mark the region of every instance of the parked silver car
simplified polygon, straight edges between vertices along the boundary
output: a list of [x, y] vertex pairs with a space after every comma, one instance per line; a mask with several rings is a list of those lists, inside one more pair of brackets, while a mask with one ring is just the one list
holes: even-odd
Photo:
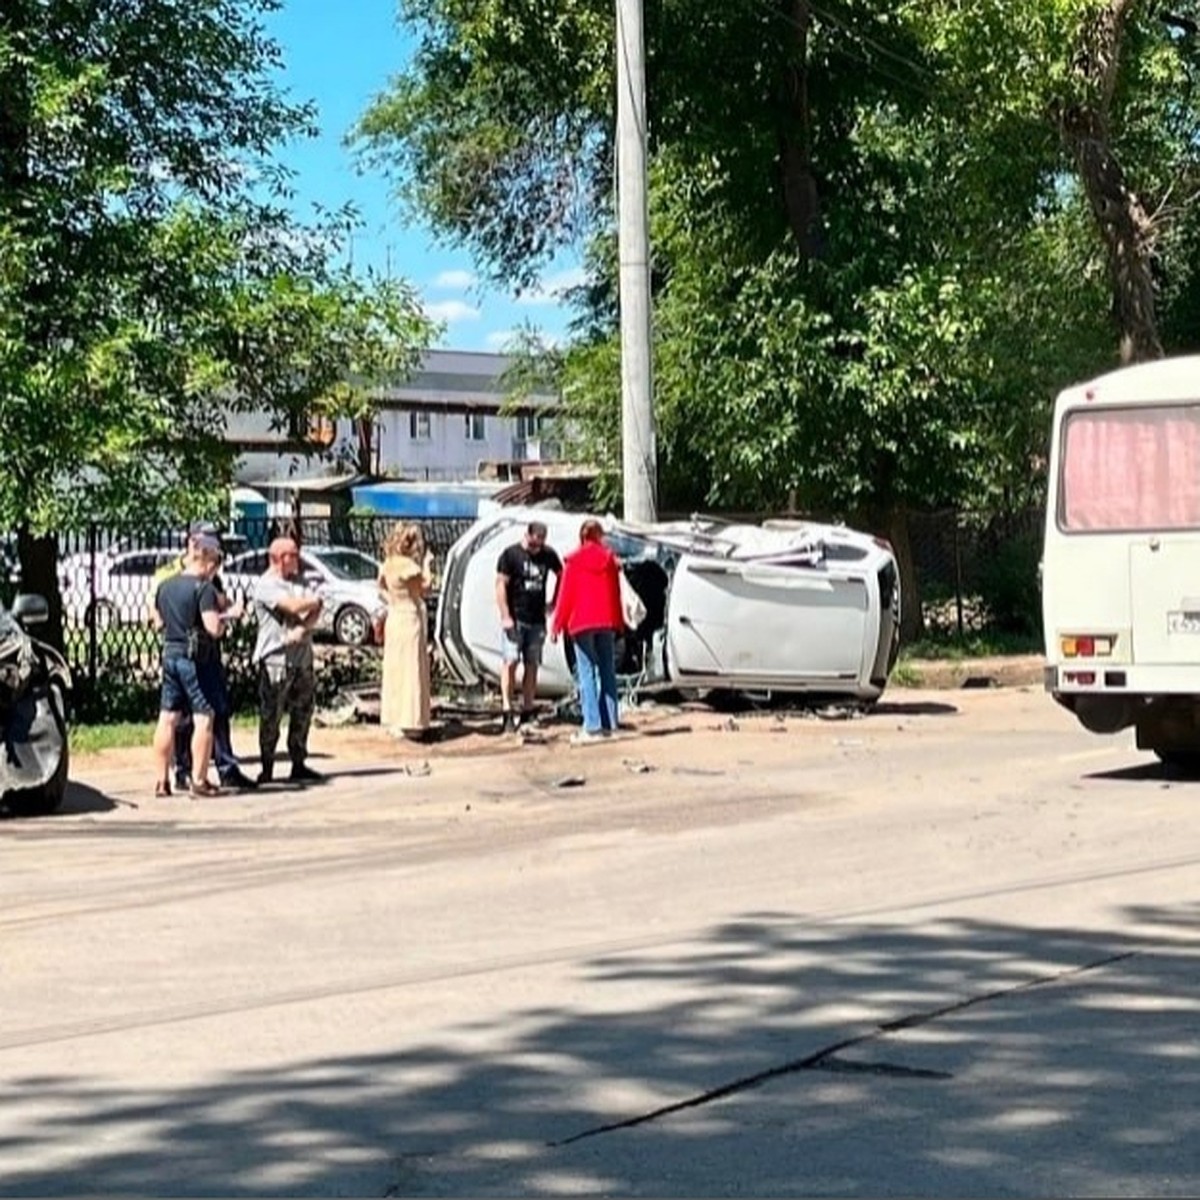
[[[364, 553], [349, 547], [307, 544], [301, 547], [301, 571], [323, 597], [325, 604], [317, 631], [331, 635], [340, 643], [348, 645], [365, 645], [373, 642], [375, 621], [387, 608], [376, 586], [381, 563]], [[227, 593], [234, 598], [244, 598], [249, 605], [256, 582], [269, 566], [266, 548], [244, 552], [227, 560], [220, 573]]]
[[[637, 689], [734, 690], [874, 700], [882, 693], [896, 658], [899, 644], [900, 592], [897, 565], [890, 546], [881, 539], [840, 526], [788, 520], [749, 525], [706, 519], [641, 526], [605, 519], [607, 544], [618, 554], [626, 577], [647, 609], [643, 621], [623, 641], [620, 672], [637, 677]], [[519, 540], [528, 521], [537, 519], [548, 527], [547, 543], [563, 557], [578, 544], [579, 528], [586, 515], [558, 510], [502, 508], [481, 519], [450, 550], [444, 566], [436, 623], [436, 642], [452, 676], [467, 686], [498, 678], [501, 661], [501, 629], [494, 597], [497, 559], [503, 549]], [[547, 645], [538, 690], [547, 697], [568, 694], [571, 685], [562, 642]]]
[[81, 627], [93, 619], [98, 630], [118, 625], [143, 624], [147, 621], [154, 578], [159, 571], [178, 560], [181, 550], [176, 547], [164, 546], [102, 551], [93, 556], [85, 552], [68, 555], [59, 564], [60, 585], [65, 618], [69, 625]]

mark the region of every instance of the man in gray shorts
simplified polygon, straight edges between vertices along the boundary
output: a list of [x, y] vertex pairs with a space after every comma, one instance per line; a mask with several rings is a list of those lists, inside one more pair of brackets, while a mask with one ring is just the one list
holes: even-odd
[[511, 707], [518, 665], [523, 665], [521, 721], [529, 720], [533, 716], [538, 674], [546, 631], [547, 608], [553, 606], [553, 596], [547, 599], [548, 579], [552, 573], [555, 577], [555, 593], [562, 573], [562, 563], [556, 552], [546, 545], [547, 528], [543, 523], [535, 521], [529, 523], [521, 541], [508, 547], [498, 558], [495, 592], [501, 623], [501, 647], [503, 662], [500, 675], [504, 733], [514, 732], [517, 727]]

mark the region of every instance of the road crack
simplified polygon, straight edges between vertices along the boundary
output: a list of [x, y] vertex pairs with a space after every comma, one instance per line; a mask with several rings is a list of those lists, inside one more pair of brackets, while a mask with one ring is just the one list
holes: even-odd
[[1139, 951], [1127, 951], [1017, 984], [882, 1023], [869, 1032], [841, 1040], [803, 1057], [740, 1078], [690, 1097], [635, 1116], [593, 1127], [547, 1144], [551, 1149], [561, 1147], [604, 1134], [637, 1127], [686, 1110], [697, 1108], [758, 1087], [784, 1076], [805, 1071], [851, 1072], [893, 1077], [941, 1080], [951, 1078], [951, 1074], [885, 1063], [865, 1063], [844, 1060], [836, 1057], [846, 1050], [881, 1040], [895, 1033], [926, 1025], [950, 1015], [1089, 973], [1138, 956]]

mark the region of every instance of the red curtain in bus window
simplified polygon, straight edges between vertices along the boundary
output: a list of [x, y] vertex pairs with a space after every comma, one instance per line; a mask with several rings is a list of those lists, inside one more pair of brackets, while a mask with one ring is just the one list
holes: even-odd
[[1200, 406], [1167, 406], [1155, 408], [1080, 411], [1069, 415], [1065, 430], [1062, 479], [1064, 527], [1071, 530], [1164, 530], [1200, 527]]

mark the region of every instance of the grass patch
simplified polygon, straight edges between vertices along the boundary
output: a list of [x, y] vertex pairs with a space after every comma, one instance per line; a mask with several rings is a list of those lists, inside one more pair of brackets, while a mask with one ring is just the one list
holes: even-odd
[[[73, 754], [89, 754], [111, 749], [151, 748], [155, 724], [151, 722], [119, 722], [107, 724], [73, 725], [70, 730], [70, 745]], [[250, 730], [257, 727], [257, 718], [250, 715], [234, 716], [232, 723], [234, 729]]]
[[920, 687], [923, 682], [921, 674], [913, 665], [902, 658], [895, 666], [889, 678], [890, 684], [901, 687]]
[[928, 636], [901, 648], [901, 665], [906, 661], [940, 659], [956, 661], [964, 659], [1039, 654], [1045, 649], [1041, 637], [1023, 634], [990, 633], [964, 636]]

